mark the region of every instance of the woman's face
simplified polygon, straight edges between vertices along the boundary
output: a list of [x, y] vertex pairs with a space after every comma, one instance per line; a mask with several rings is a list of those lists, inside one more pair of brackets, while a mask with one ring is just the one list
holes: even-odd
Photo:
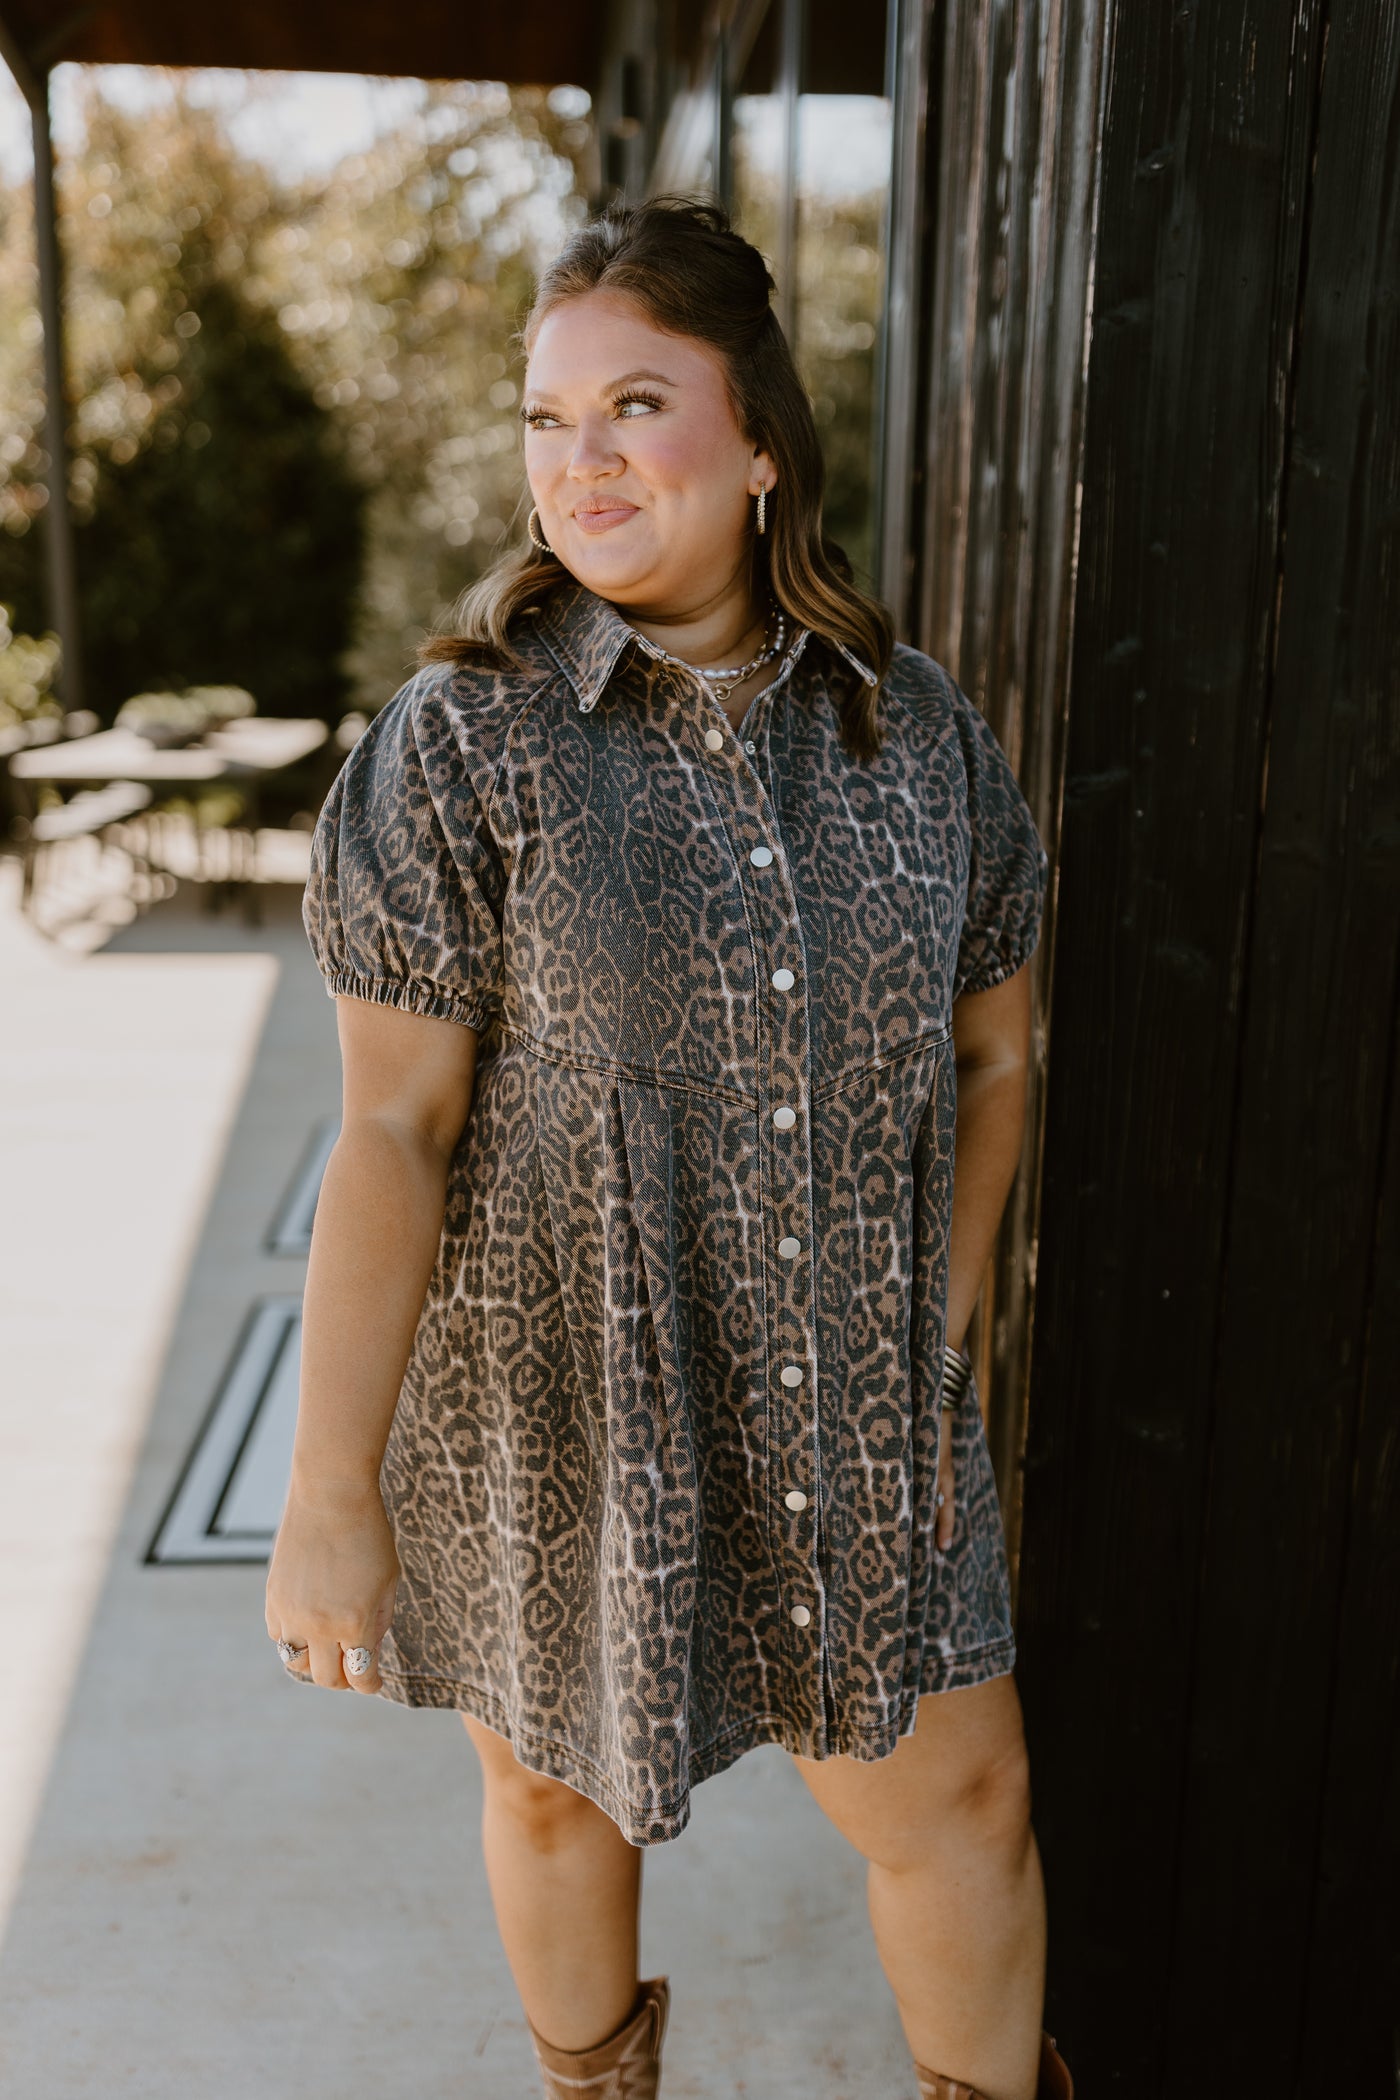
[[642, 613], [676, 613], [708, 605], [746, 575], [754, 496], [777, 479], [771, 458], [743, 437], [730, 402], [719, 358], [705, 344], [656, 329], [633, 302], [618, 294], [594, 292], [564, 301], [545, 315], [529, 352], [524, 393], [525, 465], [541, 533], [574, 577], [601, 596]]

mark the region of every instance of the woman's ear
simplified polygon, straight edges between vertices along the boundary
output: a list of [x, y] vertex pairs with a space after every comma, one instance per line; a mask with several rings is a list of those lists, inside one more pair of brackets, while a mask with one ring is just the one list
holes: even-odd
[[755, 450], [751, 466], [749, 493], [756, 497], [761, 488], [771, 494], [777, 483], [777, 472], [775, 463], [766, 451]]

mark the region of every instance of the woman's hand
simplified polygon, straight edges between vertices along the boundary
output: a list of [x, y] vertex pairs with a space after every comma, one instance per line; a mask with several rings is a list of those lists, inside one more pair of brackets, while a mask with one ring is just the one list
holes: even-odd
[[[269, 1636], [308, 1651], [287, 1666], [318, 1685], [374, 1693], [381, 1688], [377, 1650], [391, 1623], [399, 1572], [398, 1561], [378, 1485], [308, 1492], [293, 1481], [275, 1543], [266, 1590], [266, 1622]], [[371, 1651], [370, 1669], [361, 1676], [346, 1676], [342, 1652], [358, 1646]]]
[[[951, 1544], [955, 1526], [955, 1510], [953, 1444], [953, 1426], [951, 1414], [945, 1406], [942, 1416], [938, 1476], [938, 1492], [942, 1499], [935, 1530], [935, 1545], [939, 1551], [946, 1552]], [[964, 1396], [962, 1404], [975, 1404], [975, 1398], [970, 1389]]]

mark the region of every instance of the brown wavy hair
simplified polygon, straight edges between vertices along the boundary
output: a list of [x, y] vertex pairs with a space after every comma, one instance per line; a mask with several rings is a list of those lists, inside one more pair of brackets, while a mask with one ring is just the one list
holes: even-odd
[[[766, 534], [750, 531], [755, 596], [767, 587], [791, 620], [858, 657], [883, 680], [894, 646], [893, 620], [886, 608], [856, 585], [846, 553], [822, 532], [824, 465], [811, 407], [770, 300], [775, 286], [759, 250], [737, 233], [722, 207], [685, 196], [658, 196], [635, 205], [615, 204], [575, 233], [543, 274], [517, 339], [527, 355], [544, 317], [566, 300], [600, 289], [631, 297], [656, 328], [706, 344], [721, 358], [737, 422], [747, 440], [769, 453], [778, 470]], [[419, 649], [420, 663], [492, 660], [517, 667], [522, 663], [508, 636], [512, 621], [546, 593], [576, 580], [558, 558], [527, 539], [503, 555], [466, 592], [450, 616], [451, 631], [430, 637]], [[878, 693], [837, 652], [835, 692], [844, 744], [860, 759], [879, 750]]]

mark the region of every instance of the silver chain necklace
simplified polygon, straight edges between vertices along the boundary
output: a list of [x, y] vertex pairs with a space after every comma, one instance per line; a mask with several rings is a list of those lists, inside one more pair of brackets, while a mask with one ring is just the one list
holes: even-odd
[[704, 668], [693, 665], [654, 644], [647, 644], [651, 652], [698, 675], [709, 685], [716, 700], [722, 702], [744, 681], [782, 652], [786, 637], [786, 620], [782, 609], [775, 604], [773, 608], [776, 624], [772, 640], [768, 639], [767, 622], [764, 642], [757, 653], [744, 665], [727, 668]]

